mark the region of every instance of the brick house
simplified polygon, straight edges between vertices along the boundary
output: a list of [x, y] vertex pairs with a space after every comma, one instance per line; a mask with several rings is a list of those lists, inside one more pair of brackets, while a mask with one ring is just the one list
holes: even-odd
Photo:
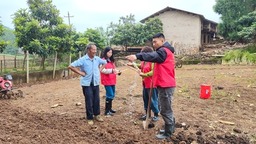
[[144, 23], [146, 21], [151, 18], [159, 18], [163, 24], [163, 32], [165, 36], [167, 41], [171, 43], [175, 48], [176, 52], [176, 54], [193, 54], [199, 52], [203, 45], [203, 44], [207, 44], [211, 42], [216, 34], [217, 32], [217, 23], [206, 19], [203, 15], [190, 12], [182, 10], [169, 7], [167, 7], [141, 20], [140, 22]]

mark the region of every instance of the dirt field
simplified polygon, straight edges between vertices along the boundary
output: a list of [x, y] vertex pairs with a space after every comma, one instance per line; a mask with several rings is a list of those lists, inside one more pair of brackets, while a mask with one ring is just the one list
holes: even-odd
[[[140, 144], [165, 143], [183, 144], [196, 143], [200, 144], [204, 143], [211, 144], [239, 144], [256, 143], [256, 103], [255, 99], [256, 89], [256, 66], [232, 66], [210, 65], [186, 65], [180, 69], [176, 69], [177, 83], [177, 87], [174, 98], [173, 106], [176, 119], [176, 130], [173, 136], [169, 139], [161, 141], [154, 138], [163, 124], [162, 117], [156, 124], [154, 128], [143, 130], [142, 123], [139, 118], [143, 113], [143, 104], [141, 92], [142, 90], [140, 77], [132, 70], [126, 67], [120, 67], [123, 71], [122, 75], [118, 77], [118, 83], [116, 86], [116, 98], [113, 102], [113, 106], [118, 112], [112, 117], [104, 117], [104, 123], [96, 122], [93, 126], [89, 126], [85, 118], [84, 107], [84, 100], [78, 78], [56, 81], [48, 83], [19, 87], [25, 93], [25, 98], [21, 98], [8, 100], [1, 99], [0, 102], [0, 143], [22, 143], [26, 144], [31, 143], [92, 143], [131, 144], [136, 143]], [[210, 99], [199, 99], [200, 85], [205, 83], [212, 85], [212, 94]], [[101, 85], [101, 90], [100, 94], [101, 100], [101, 112], [103, 115], [104, 109], [104, 89]]]

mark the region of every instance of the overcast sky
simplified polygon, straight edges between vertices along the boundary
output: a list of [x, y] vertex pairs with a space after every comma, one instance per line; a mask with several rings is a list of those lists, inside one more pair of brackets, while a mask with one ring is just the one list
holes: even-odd
[[[54, 4], [60, 12], [60, 16], [64, 18], [65, 23], [68, 24], [67, 13], [69, 12], [71, 16], [70, 21], [78, 32], [84, 32], [88, 28], [104, 27], [105, 29], [111, 22], [118, 23], [119, 17], [126, 16], [132, 14], [134, 15], [137, 22], [146, 17], [154, 13], [163, 9], [167, 6], [195, 13], [204, 15], [205, 18], [216, 22], [220, 22], [219, 15], [213, 11], [213, 5], [215, 5], [215, 0], [88, 0], [52, 0]], [[18, 9], [23, 8], [27, 8], [26, 0], [0, 0], [0, 20], [2, 24], [10, 28], [14, 28], [12, 21], [12, 16]]]

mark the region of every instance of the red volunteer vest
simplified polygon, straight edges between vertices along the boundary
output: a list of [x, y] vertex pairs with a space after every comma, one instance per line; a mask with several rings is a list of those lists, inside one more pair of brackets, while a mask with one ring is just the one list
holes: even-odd
[[[152, 63], [150, 62], [146, 62], [142, 61], [144, 62], [141, 62], [140, 68], [141, 66], [141, 72], [146, 73], [150, 72], [152, 68]], [[143, 84], [145, 88], [151, 88], [151, 86], [152, 76], [148, 77], [144, 77], [143, 80]]]
[[167, 56], [166, 60], [162, 63], [155, 63], [154, 74], [153, 78], [154, 84], [157, 87], [163, 87], [161, 88], [170, 87], [174, 87], [176, 86], [175, 73], [175, 59], [174, 55], [169, 49], [165, 48], [164, 48], [167, 54]]
[[[116, 85], [116, 74], [112, 73], [111, 74], [107, 74], [101, 73], [101, 81], [102, 85]], [[114, 69], [116, 68], [114, 63], [113, 62], [109, 62], [105, 65], [105, 69]]]

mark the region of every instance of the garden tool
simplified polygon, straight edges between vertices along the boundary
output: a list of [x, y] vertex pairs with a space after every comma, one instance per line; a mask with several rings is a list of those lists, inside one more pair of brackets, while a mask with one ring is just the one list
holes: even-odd
[[154, 126], [154, 124], [150, 121], [149, 123], [149, 117], [151, 110], [150, 105], [151, 107], [151, 99], [153, 91], [153, 82], [154, 70], [155, 66], [153, 69], [152, 78], [152, 80], [150, 85], [150, 89], [148, 103], [147, 112], [146, 116], [146, 120], [142, 122], [143, 124], [144, 131], [146, 128], [153, 128]]

